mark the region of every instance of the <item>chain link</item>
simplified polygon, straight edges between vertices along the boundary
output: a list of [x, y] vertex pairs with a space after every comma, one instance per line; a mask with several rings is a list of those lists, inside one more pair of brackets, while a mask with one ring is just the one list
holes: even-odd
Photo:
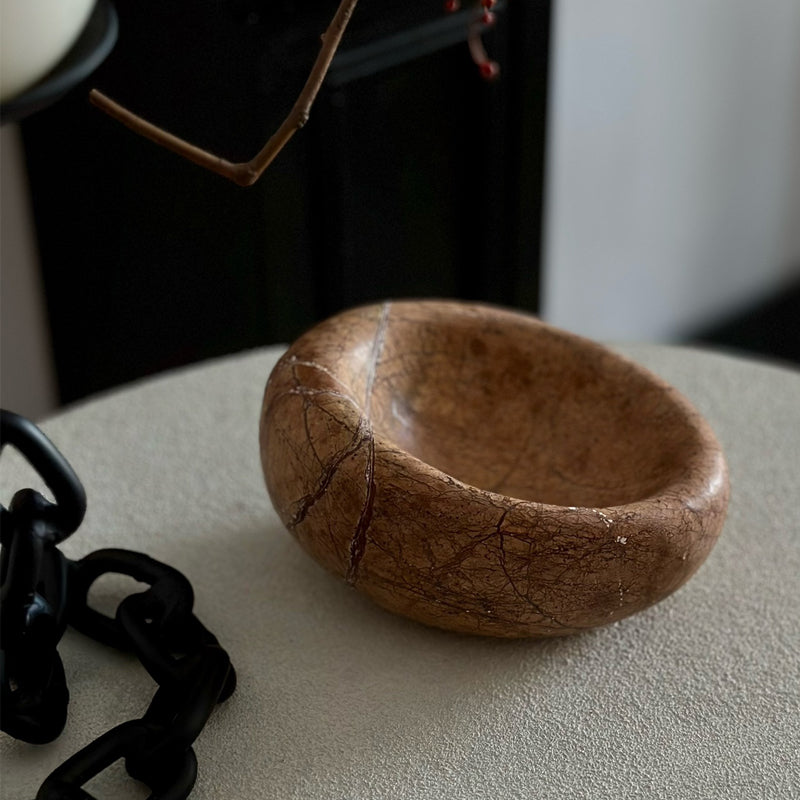
[[15, 494], [8, 509], [0, 504], [0, 582], [0, 727], [16, 738], [36, 744], [50, 742], [61, 733], [66, 721], [69, 694], [57, 645], [66, 627], [67, 589], [67, 561], [55, 546], [78, 527], [85, 513], [86, 499], [82, 485], [68, 463], [41, 431], [26, 418], [3, 410], [0, 414], [0, 452], [8, 444], [13, 445], [37, 471], [53, 494], [57, 502], [51, 502], [33, 489], [23, 489]]
[[[150, 800], [185, 800], [196, 781], [197, 761], [192, 747], [217, 704], [226, 700], [236, 688], [236, 675], [226, 651], [193, 613], [194, 595], [190, 582], [177, 570], [146, 555], [122, 549], [98, 550], [75, 562], [65, 558], [57, 547], [81, 522], [87, 505], [83, 488], [68, 463], [38, 428], [20, 416], [2, 411], [0, 447], [12, 443], [36, 469], [54, 495], [54, 503], [29, 488], [16, 493], [8, 509], [0, 505], [2, 519], [0, 665], [1, 697], [0, 728], [16, 738], [33, 743], [51, 742], [62, 732], [66, 719], [69, 696], [57, 645], [67, 625], [106, 645], [134, 653], [159, 686], [143, 717], [115, 727], [69, 758], [46, 778], [35, 800], [93, 800], [81, 787], [121, 757], [130, 776], [151, 788]], [[90, 607], [87, 596], [95, 580], [109, 573], [127, 575], [149, 587], [122, 600], [113, 619]]]

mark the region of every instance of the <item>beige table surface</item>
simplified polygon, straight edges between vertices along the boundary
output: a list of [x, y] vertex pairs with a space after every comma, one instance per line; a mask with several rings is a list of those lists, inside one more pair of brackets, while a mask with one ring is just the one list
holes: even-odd
[[[71, 558], [108, 546], [143, 550], [183, 571], [196, 587], [196, 613], [227, 647], [240, 675], [237, 693], [215, 712], [196, 744], [200, 773], [192, 799], [426, 798], [791, 798], [800, 791], [800, 372], [739, 358], [680, 348], [642, 346], [620, 348], [680, 388], [705, 413], [724, 445], [731, 469], [732, 503], [721, 540], [697, 575], [671, 598], [637, 616], [577, 637], [543, 641], [498, 641], [464, 637], [426, 628], [382, 611], [308, 559], [280, 525], [264, 490], [258, 458], [257, 431], [262, 387], [282, 348], [270, 348], [212, 362], [129, 387], [67, 410], [43, 425], [82, 478], [90, 500], [85, 524], [63, 547]], [[69, 631], [60, 645], [72, 698], [66, 731], [56, 743], [35, 748], [1, 735], [2, 797], [30, 800], [49, 771], [81, 746], [118, 723], [142, 715], [156, 686], [133, 657], [118, 654]], [[17, 488], [38, 483], [12, 451], [0, 463], [0, 490], [5, 504]], [[144, 798], [117, 767], [87, 786], [100, 798]], [[99, 582], [95, 602], [102, 607], [120, 594], [113, 581]]]

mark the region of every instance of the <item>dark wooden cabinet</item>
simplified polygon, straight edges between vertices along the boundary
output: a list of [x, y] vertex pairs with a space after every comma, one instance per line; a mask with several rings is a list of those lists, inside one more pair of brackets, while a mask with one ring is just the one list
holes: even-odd
[[[158, 370], [262, 344], [289, 341], [314, 322], [342, 308], [385, 297], [450, 296], [537, 309], [550, 3], [510, 0], [500, 10], [496, 27], [484, 39], [503, 69], [500, 80], [488, 84], [479, 77], [466, 48], [467, 15], [444, 15], [439, 1], [362, 0], [309, 121], [255, 186], [243, 190], [137, 137], [89, 105], [86, 85], [23, 126], [61, 398], [64, 402]], [[231, 160], [247, 160], [258, 150], [291, 105], [314, 57], [335, 2], [119, 0], [120, 36], [116, 49], [90, 82], [150, 120]]]

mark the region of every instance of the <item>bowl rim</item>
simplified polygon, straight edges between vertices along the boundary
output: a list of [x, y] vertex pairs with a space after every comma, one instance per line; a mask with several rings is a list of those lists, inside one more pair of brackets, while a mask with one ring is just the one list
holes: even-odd
[[[461, 488], [468, 494], [477, 494], [498, 507], [536, 510], [537, 514], [543, 511], [560, 515], [567, 513], [585, 516], [588, 511], [600, 522], [622, 514], [651, 515], [657, 506], [660, 517], [679, 508], [699, 509], [711, 502], [728, 483], [728, 470], [721, 446], [709, 424], [686, 396], [655, 373], [609, 346], [572, 332], [557, 327], [528, 312], [483, 302], [425, 298], [392, 300], [364, 304], [344, 310], [313, 327], [290, 347], [278, 363], [291, 356], [295, 346], [311, 335], [322, 325], [334, 324], [348, 317], [373, 311], [380, 315], [397, 306], [435, 309], [462, 316], [479, 311], [499, 320], [511, 320], [548, 333], [563, 341], [578, 345], [582, 350], [599, 354], [637, 376], [659, 391], [678, 412], [683, 425], [696, 439], [698, 446], [681, 475], [666, 482], [651, 494], [628, 502], [602, 506], [569, 506], [516, 497], [472, 484], [457, 477], [424, 460], [402, 447], [374, 426], [371, 418], [354, 395], [348, 393], [341, 405], [347, 408], [346, 421], [355, 425], [366, 424], [376, 452], [391, 453], [400, 458], [415, 472], [422, 472], [439, 480]], [[341, 386], [347, 386], [339, 377], [330, 373]], [[705, 485], [700, 488], [701, 476]]]

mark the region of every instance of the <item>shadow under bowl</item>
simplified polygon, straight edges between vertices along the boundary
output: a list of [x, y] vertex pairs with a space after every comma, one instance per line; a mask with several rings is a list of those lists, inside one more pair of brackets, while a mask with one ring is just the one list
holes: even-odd
[[706, 558], [721, 531], [728, 500], [727, 470], [720, 447], [707, 424], [685, 398], [651, 373], [596, 343], [556, 329], [530, 316], [489, 306], [445, 301], [399, 301], [353, 309], [321, 323], [296, 341], [274, 368], [266, 387], [260, 427], [261, 458], [268, 491], [281, 520], [311, 556], [389, 610], [428, 624], [460, 632], [507, 637], [563, 635], [615, 621], [659, 601], [684, 583]]

